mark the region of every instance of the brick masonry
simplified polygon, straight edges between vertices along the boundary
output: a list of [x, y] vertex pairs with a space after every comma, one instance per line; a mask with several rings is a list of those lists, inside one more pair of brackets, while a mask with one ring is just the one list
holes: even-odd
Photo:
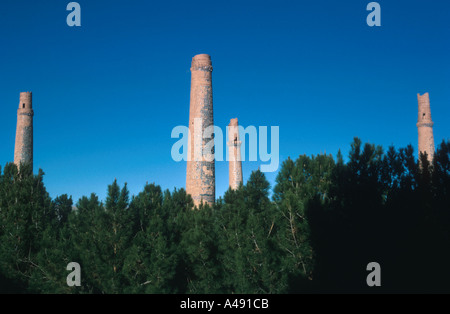
[[[213, 157], [214, 151], [205, 151], [206, 144], [213, 141], [213, 136], [210, 138], [202, 138], [203, 133], [206, 128], [214, 125], [213, 112], [212, 81], [212, 65], [210, 56], [206, 54], [200, 54], [193, 57], [191, 67], [191, 82], [190, 105], [189, 129], [190, 133], [188, 141], [188, 153], [186, 187], [186, 192], [192, 196], [194, 204], [198, 206], [202, 202], [212, 205], [215, 201], [215, 162]], [[194, 125], [196, 121], [201, 121], [201, 129], [195, 130]], [[199, 157], [196, 152], [204, 152]]]
[[16, 135], [14, 157], [14, 162], [18, 167], [21, 163], [25, 164], [26, 163], [31, 164], [31, 167], [33, 167], [33, 120], [34, 112], [32, 108], [32, 92], [20, 92], [20, 98], [19, 107], [17, 113], [17, 122]]
[[236, 190], [240, 185], [243, 181], [242, 165], [241, 146], [242, 142], [240, 141], [238, 123], [238, 118], [231, 119], [228, 129], [228, 141], [227, 143], [229, 151], [229, 188]]
[[433, 131], [433, 126], [434, 124], [432, 120], [430, 106], [429, 94], [427, 92], [423, 95], [418, 94], [418, 120], [417, 124], [418, 130], [418, 138], [419, 152], [424, 153], [426, 152], [428, 156], [428, 160], [431, 162], [433, 160], [435, 149]]

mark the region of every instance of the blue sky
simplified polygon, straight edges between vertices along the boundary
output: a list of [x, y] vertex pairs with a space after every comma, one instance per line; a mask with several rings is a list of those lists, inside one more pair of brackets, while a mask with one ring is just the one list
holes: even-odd
[[[170, 135], [175, 126], [189, 124], [190, 61], [198, 53], [210, 53], [213, 64], [214, 123], [224, 129], [231, 118], [237, 117], [243, 126], [280, 126], [280, 160], [324, 152], [336, 154], [339, 148], [347, 155], [353, 137], [358, 136], [365, 142], [402, 147], [412, 143], [417, 148], [417, 93], [430, 92], [436, 144], [450, 137], [450, 58], [449, 1], [377, 1], [381, 6], [381, 27], [369, 27], [366, 23], [368, 1], [359, 0], [333, 1], [251, 1], [247, 0], [207, 1], [80, 0], [82, 27], [70, 28], [66, 23], [68, 1], [55, 0], [41, 1], [2, 0], [0, 8], [0, 166], [13, 160], [17, 109], [20, 91], [33, 91], [34, 123], [34, 166], [46, 172], [45, 183], [52, 197], [65, 193], [77, 198], [94, 192], [104, 199], [108, 185], [116, 178], [120, 184], [127, 182], [132, 194], [137, 194], [148, 181], [169, 189], [185, 187], [186, 162], [173, 162], [170, 152], [175, 141]], [[228, 185], [228, 162], [217, 162], [216, 167], [216, 195], [222, 196]], [[260, 163], [247, 161], [243, 166], [245, 180]], [[273, 185], [276, 173], [267, 173], [268, 179]]]

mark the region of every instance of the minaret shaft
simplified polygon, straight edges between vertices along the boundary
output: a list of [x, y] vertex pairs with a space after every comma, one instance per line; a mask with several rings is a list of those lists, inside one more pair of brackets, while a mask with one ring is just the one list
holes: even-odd
[[190, 106], [187, 172], [186, 185], [186, 190], [193, 198], [194, 204], [198, 206], [202, 202], [212, 205], [215, 201], [215, 172], [214, 149], [214, 137], [211, 132], [205, 132], [206, 129], [214, 126], [213, 111], [212, 84], [212, 65], [210, 56], [205, 54], [195, 55], [192, 60], [191, 71], [191, 83]]
[[234, 190], [238, 189], [238, 188], [243, 182], [242, 163], [241, 150], [241, 146], [242, 142], [240, 140], [239, 134], [238, 119], [231, 119], [228, 129], [228, 143], [227, 143], [229, 151], [229, 187]]
[[423, 95], [418, 94], [418, 120], [417, 124], [418, 132], [418, 137], [419, 153], [427, 153], [427, 157], [431, 164], [433, 159], [435, 150], [433, 130], [433, 126], [434, 124], [431, 117], [431, 113], [429, 96], [428, 92]]
[[34, 113], [32, 107], [32, 92], [24, 92], [20, 94], [20, 99], [19, 108], [17, 114], [17, 119], [16, 138], [15, 143], [14, 162], [18, 167], [22, 164], [30, 164], [32, 169], [33, 165], [33, 119]]

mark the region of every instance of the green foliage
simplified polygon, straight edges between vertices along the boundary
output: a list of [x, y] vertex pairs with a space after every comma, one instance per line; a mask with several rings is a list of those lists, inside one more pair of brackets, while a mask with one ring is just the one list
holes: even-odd
[[217, 213], [218, 217], [217, 224], [217, 234], [219, 238], [219, 251], [223, 277], [224, 291], [230, 293], [271, 293], [284, 292], [287, 286], [282, 281], [282, 266], [280, 262], [279, 249], [275, 244], [275, 231], [274, 226], [276, 218], [276, 213], [273, 205], [268, 198], [268, 194], [270, 186], [263, 173], [258, 170], [252, 173], [246, 185], [236, 191], [230, 190], [226, 192], [223, 203]]
[[321, 155], [309, 157], [302, 155], [295, 162], [290, 159], [285, 161], [276, 179], [276, 185], [273, 198], [279, 213], [278, 232], [278, 244], [283, 250], [287, 257], [283, 259], [283, 266], [290, 278], [295, 280], [291, 283], [293, 291], [302, 291], [307, 288], [314, 275], [315, 253], [311, 243], [311, 233], [308, 213], [315, 205], [326, 206], [330, 201], [329, 196], [335, 164], [332, 156]]
[[[266, 293], [329, 292], [371, 292], [366, 283], [366, 265], [374, 260], [382, 266], [383, 285], [377, 292], [448, 292], [450, 251], [450, 142], [443, 141], [438, 148], [431, 163], [422, 155], [416, 161], [412, 146], [399, 149], [390, 146], [385, 153], [381, 147], [354, 139], [346, 162], [339, 150], [335, 160], [331, 155], [304, 156], [284, 161], [278, 173], [272, 195], [270, 184], [261, 171], [253, 171], [246, 184], [229, 191], [212, 206], [201, 205], [197, 209], [184, 189], [164, 192], [157, 184], [147, 184], [139, 194], [130, 198], [126, 183], [121, 187], [116, 180], [109, 186], [105, 203], [101, 202], [95, 194], [79, 199], [74, 207], [71, 196], [63, 195], [51, 199], [45, 189], [42, 170], [35, 176], [27, 165], [21, 165], [20, 171], [11, 163], [0, 169], [0, 292], [48, 293]], [[81, 287], [70, 287], [66, 284], [67, 266], [72, 261], [81, 265]]]
[[36, 263], [37, 255], [45, 249], [42, 245], [41, 239], [47, 237], [49, 227], [55, 224], [56, 216], [52, 210], [52, 203], [50, 198], [44, 187], [43, 180], [44, 173], [40, 170], [37, 176], [32, 175], [28, 165], [21, 165], [20, 173], [14, 164], [7, 164], [0, 179], [0, 223], [1, 227], [0, 236], [0, 272], [5, 277], [21, 285], [33, 278], [33, 272], [40, 270], [39, 265]]

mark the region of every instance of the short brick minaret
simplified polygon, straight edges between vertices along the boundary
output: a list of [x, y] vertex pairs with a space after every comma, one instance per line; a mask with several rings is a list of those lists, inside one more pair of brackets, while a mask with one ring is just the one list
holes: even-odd
[[21, 92], [20, 95], [20, 99], [19, 108], [17, 114], [17, 119], [16, 138], [15, 142], [14, 163], [19, 167], [21, 163], [24, 164], [29, 164], [33, 169], [33, 119], [34, 113], [32, 107], [32, 92]]
[[241, 146], [242, 142], [240, 140], [239, 134], [238, 119], [231, 119], [228, 129], [228, 141], [227, 143], [229, 151], [229, 187], [234, 190], [238, 188], [243, 181], [242, 164], [241, 150]]
[[213, 136], [206, 139], [203, 135], [206, 128], [214, 125], [213, 114], [212, 79], [212, 65], [210, 56], [206, 54], [200, 54], [193, 57], [191, 67], [191, 83], [190, 106], [189, 129], [187, 170], [186, 187], [186, 192], [193, 198], [194, 204], [198, 206], [202, 202], [212, 205], [215, 201], [215, 164], [213, 146], [211, 151], [205, 151], [214, 141]]
[[419, 153], [427, 153], [428, 161], [432, 162], [434, 155], [435, 149], [433, 131], [433, 126], [434, 124], [431, 117], [429, 94], [426, 93], [423, 95], [418, 94], [418, 120], [417, 124], [418, 130], [418, 137]]

